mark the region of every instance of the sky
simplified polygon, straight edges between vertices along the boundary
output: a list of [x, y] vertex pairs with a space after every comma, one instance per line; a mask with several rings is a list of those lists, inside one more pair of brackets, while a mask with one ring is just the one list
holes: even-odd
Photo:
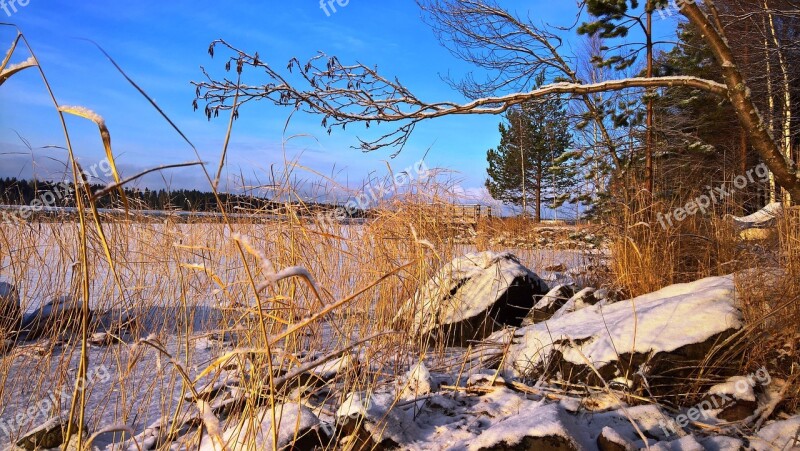
[[[377, 66], [384, 75], [396, 76], [425, 100], [466, 100], [441, 79], [446, 73], [457, 79], [474, 69], [441, 47], [412, 0], [353, 0], [326, 13], [315, 0], [299, 0], [283, 2], [243, 1], [225, 3], [206, 1], [69, 2], [54, 0], [28, 0], [26, 7], [17, 3], [9, 16], [0, 8], [0, 20], [19, 25], [37, 56], [60, 104], [86, 106], [104, 118], [111, 133], [115, 158], [124, 176], [156, 166], [197, 160], [192, 150], [86, 38], [97, 42], [151, 96], [189, 138], [213, 172], [219, 162], [227, 127], [227, 116], [208, 121], [201, 110], [193, 111], [194, 88], [189, 82], [202, 79], [201, 66], [220, 76], [225, 59], [209, 57], [208, 46], [214, 39], [223, 39], [250, 53], [259, 52], [262, 59], [282, 69], [293, 56], [303, 61], [319, 52], [337, 56], [343, 63], [356, 62]], [[251, 186], [265, 182], [270, 171], [283, 169], [287, 161], [299, 163], [293, 174], [307, 185], [324, 176], [352, 187], [375, 175], [402, 170], [424, 157], [428, 168], [447, 168], [464, 192], [474, 197], [485, 197], [486, 151], [499, 143], [498, 116], [461, 116], [422, 123], [397, 158], [390, 157], [397, 149], [384, 149], [368, 153], [353, 148], [363, 128], [353, 127], [327, 135], [318, 116], [303, 114], [291, 115], [291, 110], [259, 102], [246, 105], [234, 125], [226, 169], [231, 179], [242, 173]], [[61, 179], [67, 152], [50, 146], [64, 147], [64, 136], [39, 73], [28, 69], [0, 86], [0, 177]], [[510, 9], [522, 11], [548, 24], [572, 25], [577, 10], [573, 1], [511, 0], [502, 3]], [[97, 127], [89, 121], [73, 117], [67, 119], [75, 150], [83, 166], [91, 166], [105, 158]], [[197, 167], [166, 171], [140, 180], [138, 186], [208, 189], [208, 182]], [[0, 42], [7, 47], [16, 32], [8, 26], [0, 29]], [[243, 82], [260, 79], [252, 69], [244, 71]], [[20, 50], [13, 61], [17, 63], [30, 55]], [[377, 130], [391, 132], [391, 124]]]

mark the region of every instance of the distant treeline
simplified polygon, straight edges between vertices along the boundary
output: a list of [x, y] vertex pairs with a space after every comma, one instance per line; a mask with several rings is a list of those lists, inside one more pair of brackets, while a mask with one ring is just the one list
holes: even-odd
[[[162, 189], [158, 190], [125, 188], [125, 193], [131, 208], [142, 210], [173, 210], [197, 212], [219, 212], [219, 206], [213, 193], [187, 189], [168, 190]], [[44, 181], [32, 181], [13, 178], [0, 178], [0, 204], [20, 206], [31, 205], [39, 200], [47, 207], [75, 207], [74, 188], [73, 183], [59, 183]], [[260, 197], [235, 194], [220, 193], [219, 198], [227, 210], [268, 211], [277, 211], [285, 207], [285, 204]], [[119, 195], [116, 191], [97, 200], [97, 208], [115, 208], [121, 206]], [[332, 210], [335, 206], [324, 204], [313, 204], [305, 206], [311, 212]], [[96, 192], [106, 187], [102, 185], [91, 185], [92, 191]]]

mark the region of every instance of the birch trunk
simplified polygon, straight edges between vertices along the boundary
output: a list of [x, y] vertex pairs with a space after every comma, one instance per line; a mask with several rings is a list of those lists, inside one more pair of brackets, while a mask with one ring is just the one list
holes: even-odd
[[[772, 36], [773, 43], [778, 57], [778, 62], [782, 77], [783, 87], [783, 108], [784, 116], [783, 121], [782, 134], [784, 153], [788, 159], [792, 159], [792, 139], [791, 134], [792, 112], [791, 90], [788, 66], [784, 57], [778, 37], [773, 15], [769, 8], [768, 0], [764, 0], [764, 4], [769, 24], [769, 29], [768, 33]], [[791, 204], [791, 196], [788, 191], [784, 190], [784, 200], [787, 204]]]

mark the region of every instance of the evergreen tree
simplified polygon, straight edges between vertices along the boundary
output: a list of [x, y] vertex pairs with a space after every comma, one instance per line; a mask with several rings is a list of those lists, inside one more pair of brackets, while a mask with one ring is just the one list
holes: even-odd
[[534, 220], [541, 221], [542, 206], [546, 204], [552, 208], [558, 208], [566, 202], [574, 199], [569, 190], [577, 183], [577, 171], [573, 161], [576, 155], [568, 150], [572, 141], [566, 112], [557, 98], [551, 98], [526, 104], [519, 108], [510, 109], [505, 116], [506, 122], [499, 125], [501, 141], [497, 149], [490, 149], [487, 154], [489, 180], [486, 181], [486, 186], [493, 198], [508, 204], [522, 207], [523, 215], [528, 215], [528, 203], [534, 203]]

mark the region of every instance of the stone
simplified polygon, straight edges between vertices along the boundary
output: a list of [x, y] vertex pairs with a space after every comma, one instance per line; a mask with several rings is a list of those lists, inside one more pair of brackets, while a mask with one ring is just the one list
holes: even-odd
[[[276, 404], [274, 413], [270, 408], [263, 408], [256, 413], [255, 418], [245, 418], [242, 423], [228, 422], [232, 425], [221, 434], [229, 450], [259, 449], [301, 450], [310, 450], [325, 447], [330, 441], [332, 437], [325, 426], [309, 408], [296, 403]], [[211, 438], [207, 436], [201, 441], [199, 451], [217, 451], [218, 445], [212, 442]], [[274, 443], [272, 419], [273, 413], [279, 425], [277, 437], [278, 442]]]
[[597, 445], [600, 451], [636, 451], [636, 448], [623, 437], [622, 437], [613, 429], [605, 426], [597, 440]]
[[519, 442], [512, 445], [502, 442], [492, 446], [479, 448], [479, 451], [580, 451], [572, 442], [565, 438], [558, 436], [545, 436], [543, 437], [525, 437]]
[[[40, 426], [29, 432], [16, 442], [16, 446], [29, 451], [54, 448], [60, 447], [66, 443], [65, 436], [68, 424], [64, 418], [60, 417], [56, 417], [49, 420]], [[77, 434], [77, 424], [72, 423], [72, 433]]]
[[505, 367], [519, 377], [530, 379], [559, 375], [572, 383], [602, 384], [587, 362], [597, 369], [604, 381], [612, 381], [621, 374], [636, 374], [641, 368], [653, 391], [664, 395], [702, 362], [716, 345], [743, 327], [742, 315], [736, 304], [735, 287], [732, 276], [707, 278], [693, 283], [675, 285], [631, 300], [605, 305], [598, 303], [547, 321], [519, 329], [504, 362]]
[[573, 287], [569, 285], [558, 285], [538, 300], [531, 311], [523, 321], [522, 325], [525, 326], [548, 320], [558, 311], [564, 306], [567, 301], [575, 295]]
[[80, 333], [83, 312], [82, 301], [76, 300], [71, 296], [61, 296], [51, 301], [32, 313], [25, 316], [22, 321], [21, 330], [26, 340], [35, 340], [44, 337], [69, 336]]
[[414, 336], [430, 339], [429, 344], [441, 343], [462, 346], [474, 340], [480, 340], [505, 326], [519, 327], [537, 300], [549, 291], [547, 284], [537, 275], [521, 264], [517, 257], [509, 253], [482, 252], [469, 254], [455, 259], [446, 265], [416, 292], [413, 298], [403, 304], [393, 320], [397, 328], [407, 325]]
[[15, 286], [6, 282], [0, 282], [0, 339], [5, 340], [6, 338], [11, 337], [18, 331], [22, 320], [22, 315], [19, 295]]

